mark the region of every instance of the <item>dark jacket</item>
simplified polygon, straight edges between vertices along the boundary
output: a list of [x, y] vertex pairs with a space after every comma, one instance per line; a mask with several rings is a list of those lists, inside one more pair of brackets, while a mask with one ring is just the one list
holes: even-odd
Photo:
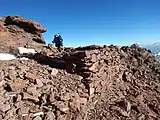
[[63, 46], [63, 40], [61, 36], [59, 35], [58, 37], [54, 36], [53, 43], [55, 43], [56, 47], [61, 46]]

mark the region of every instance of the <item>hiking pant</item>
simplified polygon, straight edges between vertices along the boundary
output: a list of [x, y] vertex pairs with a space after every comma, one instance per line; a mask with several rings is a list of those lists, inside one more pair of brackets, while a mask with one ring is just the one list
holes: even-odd
[[54, 45], [56, 46], [59, 52], [61, 52], [61, 45], [59, 44]]

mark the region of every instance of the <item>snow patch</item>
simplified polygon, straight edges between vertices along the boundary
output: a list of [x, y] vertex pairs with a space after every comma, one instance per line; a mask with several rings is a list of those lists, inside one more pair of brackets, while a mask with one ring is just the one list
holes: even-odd
[[160, 56], [160, 52], [159, 52], [154, 55], [156, 56]]
[[30, 60], [28, 58], [22, 57], [23, 58], [19, 58], [19, 60]]
[[13, 55], [4, 53], [0, 53], [0, 60], [3, 60], [1, 61], [6, 60], [13, 60], [17, 58]]
[[34, 54], [37, 53], [34, 49], [30, 49], [22, 47], [18, 47], [19, 53], [21, 54], [30, 53]]
[[15, 58], [17, 57], [11, 54], [5, 53], [0, 53], [0, 61], [13, 60], [29, 60], [29, 59], [24, 57], [20, 58]]

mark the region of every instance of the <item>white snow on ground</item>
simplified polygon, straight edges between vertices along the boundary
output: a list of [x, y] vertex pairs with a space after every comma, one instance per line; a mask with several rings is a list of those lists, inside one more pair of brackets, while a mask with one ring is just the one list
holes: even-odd
[[16, 56], [10, 54], [4, 53], [0, 53], [0, 61], [11, 60], [16, 60], [14, 59], [21, 60], [29, 60], [29, 59], [24, 57], [20, 58], [16, 58]]
[[159, 52], [154, 55], [156, 56], [160, 56], [160, 52]]
[[34, 49], [30, 49], [22, 47], [18, 47], [19, 53], [22, 54], [26, 53], [30, 53], [34, 54], [37, 53]]
[[12, 60], [17, 58], [13, 55], [4, 53], [0, 53], [0, 60], [3, 60], [1, 61], [6, 60]]
[[27, 58], [23, 57], [22, 58], [18, 58], [16, 59], [23, 60], [30, 60]]

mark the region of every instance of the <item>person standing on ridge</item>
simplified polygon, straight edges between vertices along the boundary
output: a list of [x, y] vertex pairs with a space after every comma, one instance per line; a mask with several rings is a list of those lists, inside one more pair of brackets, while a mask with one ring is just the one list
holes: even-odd
[[61, 46], [63, 46], [63, 40], [60, 34], [58, 33], [54, 35], [54, 38], [52, 42], [54, 44], [55, 42], [55, 45], [58, 49], [59, 52], [61, 52]]

